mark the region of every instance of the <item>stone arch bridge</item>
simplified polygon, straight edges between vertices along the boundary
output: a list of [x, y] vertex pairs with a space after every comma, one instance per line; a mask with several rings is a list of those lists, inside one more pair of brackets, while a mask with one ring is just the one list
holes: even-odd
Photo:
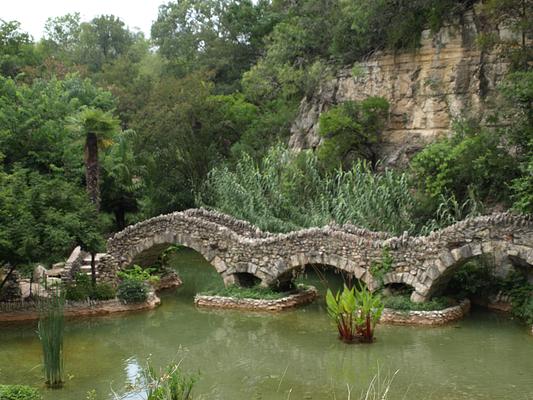
[[173, 244], [184, 245], [197, 251], [211, 263], [227, 284], [245, 285], [253, 281], [266, 285], [282, 284], [291, 280], [293, 271], [311, 264], [325, 264], [352, 275], [366, 283], [372, 291], [378, 284], [370, 271], [371, 263], [381, 261], [384, 249], [388, 248], [393, 260], [392, 268], [383, 278], [384, 284], [399, 283], [414, 287], [412, 301], [426, 301], [444, 285], [458, 267], [471, 258], [484, 254], [507, 256], [516, 264], [533, 266], [533, 221], [531, 217], [519, 216], [506, 213], [468, 219], [432, 233], [428, 236], [410, 236], [406, 233], [398, 237], [380, 232], [373, 232], [348, 225], [306, 229], [286, 234], [276, 234], [264, 232], [252, 225], [223, 214], [202, 209], [193, 209], [155, 217], [128, 227], [108, 240], [106, 253], [99, 260], [99, 273], [102, 280], [115, 280], [117, 271], [133, 264], [149, 265], [154, 262], [164, 249]]

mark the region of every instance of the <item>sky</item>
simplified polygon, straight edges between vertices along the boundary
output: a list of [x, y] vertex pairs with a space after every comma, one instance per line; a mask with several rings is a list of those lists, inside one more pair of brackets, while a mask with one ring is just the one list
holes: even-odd
[[138, 28], [149, 36], [152, 22], [157, 18], [158, 6], [170, 0], [0, 0], [0, 18], [7, 21], [16, 20], [21, 23], [21, 29], [31, 34], [36, 41], [42, 37], [45, 23], [48, 17], [54, 17], [80, 11], [82, 21], [87, 21], [98, 15], [105, 14], [112, 14], [121, 18], [130, 29]]

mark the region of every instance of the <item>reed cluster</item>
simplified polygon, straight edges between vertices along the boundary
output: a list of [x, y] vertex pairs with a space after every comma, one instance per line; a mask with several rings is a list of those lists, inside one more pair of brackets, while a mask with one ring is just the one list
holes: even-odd
[[65, 321], [64, 320], [64, 308], [65, 300], [64, 293], [58, 288], [50, 291], [48, 296], [40, 299], [39, 304], [40, 319], [38, 325], [38, 335], [41, 342], [43, 353], [43, 365], [46, 384], [52, 388], [61, 388], [64, 382], [63, 377], [64, 372], [63, 353], [63, 345]]

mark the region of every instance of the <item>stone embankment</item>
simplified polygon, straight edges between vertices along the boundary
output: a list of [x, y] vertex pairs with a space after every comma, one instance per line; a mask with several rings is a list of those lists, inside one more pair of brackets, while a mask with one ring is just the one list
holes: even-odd
[[[66, 318], [79, 318], [97, 316], [103, 316], [111, 314], [149, 310], [154, 309], [160, 305], [161, 301], [157, 294], [159, 291], [181, 286], [182, 282], [175, 272], [166, 275], [153, 285], [153, 290], [149, 292], [147, 300], [141, 303], [125, 303], [119, 299], [103, 300], [94, 300], [77, 302], [67, 301], [64, 309]], [[35, 321], [39, 319], [39, 314], [36, 303], [28, 300], [27, 301], [12, 303], [5, 303], [1, 305], [5, 309], [0, 312], [0, 323], [5, 322], [16, 322]]]
[[276, 312], [294, 308], [303, 305], [311, 303], [317, 296], [317, 290], [313, 287], [309, 287], [299, 292], [279, 299], [260, 299], [238, 298], [220, 296], [202, 295], [196, 295], [194, 299], [195, 305], [199, 307], [213, 308], [232, 309], [255, 311], [265, 311]]
[[470, 302], [467, 298], [459, 304], [442, 310], [426, 311], [401, 311], [388, 308], [384, 309], [379, 323], [389, 324], [412, 325], [438, 326], [443, 325], [462, 319], [470, 310]]

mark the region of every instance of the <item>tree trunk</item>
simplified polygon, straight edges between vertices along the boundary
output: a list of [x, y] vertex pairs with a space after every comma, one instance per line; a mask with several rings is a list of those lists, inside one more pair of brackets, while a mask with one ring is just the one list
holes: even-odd
[[86, 173], [86, 186], [90, 201], [95, 205], [97, 212], [100, 208], [100, 199], [99, 176], [98, 147], [97, 135], [92, 131], [87, 134], [84, 152]]
[[3, 280], [0, 284], [0, 292], [4, 286], [15, 269], [17, 267], [14, 265], [12, 266], [8, 264], [9, 268], [8, 266], [9, 269], [6, 275]]
[[93, 252], [91, 252], [91, 272], [92, 284], [93, 290], [96, 286], [96, 268], [95, 253]]
[[123, 207], [119, 207], [114, 210], [114, 211], [116, 227], [118, 231], [120, 231], [124, 229], [126, 224], [125, 221], [125, 210]]

